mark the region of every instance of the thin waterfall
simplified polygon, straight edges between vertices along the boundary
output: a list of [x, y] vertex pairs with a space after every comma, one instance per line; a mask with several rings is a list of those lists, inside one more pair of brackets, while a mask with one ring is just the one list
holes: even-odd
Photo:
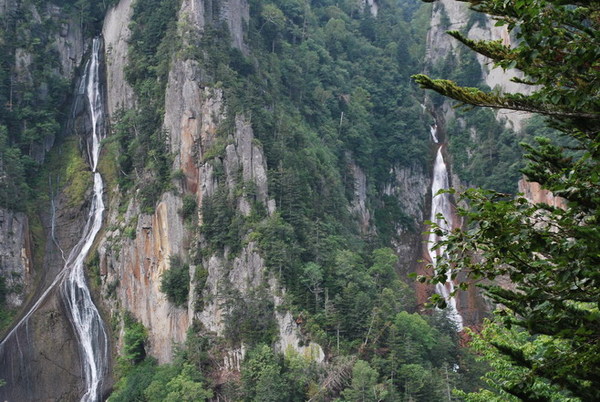
[[101, 227], [103, 213], [105, 208], [102, 196], [104, 187], [101, 176], [97, 170], [101, 141], [104, 137], [104, 105], [100, 88], [100, 66], [99, 55], [101, 47], [101, 40], [97, 38], [93, 42], [93, 49], [92, 56], [87, 66], [84, 81], [86, 85], [85, 93], [87, 98], [92, 126], [92, 141], [88, 148], [88, 156], [94, 179], [92, 200], [87, 221], [80, 241], [73, 249], [67, 259], [68, 275], [62, 283], [61, 290], [68, 311], [78, 339], [85, 382], [85, 392], [80, 401], [96, 401], [100, 399], [102, 381], [108, 369], [108, 341], [104, 324], [98, 310], [93, 302], [84, 274], [84, 262], [89, 253], [95, 238]]
[[[431, 214], [430, 221], [436, 224], [444, 231], [448, 231], [452, 229], [454, 223], [453, 220], [452, 205], [449, 193], [436, 194], [441, 190], [449, 189], [449, 183], [448, 170], [442, 154], [443, 143], [438, 146], [433, 172]], [[458, 311], [455, 298], [450, 296], [454, 289], [454, 284], [451, 278], [451, 272], [447, 272], [447, 283], [436, 285], [436, 292], [444, 297], [448, 305], [449, 318], [455, 323], [460, 331], [463, 327], [463, 318]], [[445, 247], [440, 247], [436, 250], [432, 249], [435, 243], [443, 239], [438, 236], [434, 233], [430, 232], [428, 240], [428, 252], [433, 266], [436, 267], [438, 259], [445, 253]], [[433, 141], [437, 144], [439, 143], [438, 126], [434, 124], [431, 128], [431, 134]]]
[[[104, 105], [100, 83], [100, 62], [101, 40], [97, 37], [93, 42], [93, 50], [92, 55], [86, 66], [79, 93], [85, 96], [92, 127], [91, 142], [87, 148], [88, 158], [94, 179], [92, 200], [87, 219], [80, 239], [67, 256], [63, 267], [48, 287], [12, 329], [0, 344], [0, 352], [7, 346], [7, 341], [14, 336], [21, 355], [18, 331], [23, 325], [28, 333], [28, 320], [47, 299], [59, 284], [70, 321], [73, 325], [79, 346], [81, 363], [85, 384], [84, 393], [80, 400], [84, 402], [95, 402], [101, 399], [103, 380], [108, 371], [108, 339], [105, 327], [98, 310], [93, 302], [84, 274], [84, 262], [90, 252], [95, 238], [101, 227], [103, 213], [105, 208], [102, 196], [104, 188], [101, 176], [97, 170], [101, 141], [104, 137]], [[52, 211], [51, 232], [52, 238], [62, 253], [54, 234], [55, 224], [54, 197], [52, 197]]]

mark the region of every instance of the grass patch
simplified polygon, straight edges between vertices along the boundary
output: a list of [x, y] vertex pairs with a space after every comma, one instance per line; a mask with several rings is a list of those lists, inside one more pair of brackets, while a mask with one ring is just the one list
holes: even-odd
[[[103, 148], [98, 165], [98, 170], [102, 176], [105, 184], [105, 189], [112, 190], [117, 187], [119, 174], [117, 169], [118, 164], [117, 160], [118, 156], [118, 144], [113, 141], [103, 141], [102, 146]], [[109, 196], [112, 191], [108, 191]]]
[[[92, 185], [92, 174], [78, 147], [78, 142], [76, 137], [67, 137], [62, 144], [55, 148], [49, 153], [47, 163], [42, 170], [37, 187], [43, 195], [57, 192], [56, 185], [58, 185], [67, 198], [67, 207], [74, 207], [84, 204], [86, 193]], [[50, 181], [53, 185], [50, 189]]]

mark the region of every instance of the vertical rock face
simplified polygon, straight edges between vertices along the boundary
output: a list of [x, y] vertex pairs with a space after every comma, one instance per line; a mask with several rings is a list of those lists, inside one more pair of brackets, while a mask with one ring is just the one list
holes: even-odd
[[[181, 205], [181, 199], [167, 192], [159, 202], [153, 215], [141, 214], [138, 205], [132, 202], [124, 218], [125, 223], [129, 225], [136, 237], [132, 239], [119, 230], [108, 232], [101, 241], [99, 248], [102, 269], [105, 273], [106, 283], [116, 287], [108, 303], [114, 313], [120, 308], [129, 311], [150, 330], [149, 352], [163, 362], [171, 360], [173, 343], [180, 343], [184, 341], [189, 322], [187, 310], [173, 306], [160, 291], [161, 276], [170, 266], [169, 256], [178, 256], [182, 252], [184, 232], [183, 223], [177, 212]], [[107, 224], [113, 227], [118, 225], [119, 216], [112, 213]]]
[[399, 262], [405, 273], [413, 272], [417, 262], [421, 257], [423, 246], [423, 240], [421, 234], [422, 223], [426, 218], [427, 200], [430, 184], [430, 179], [422, 166], [416, 164], [410, 167], [394, 167], [392, 170], [391, 181], [384, 190], [384, 194], [395, 197], [403, 208], [403, 212], [411, 219], [410, 227], [397, 227], [398, 240], [395, 241], [395, 248], [399, 257]]
[[363, 170], [353, 161], [351, 161], [349, 168], [351, 174], [354, 180], [354, 191], [351, 210], [359, 219], [361, 231], [366, 234], [371, 228], [371, 214], [367, 204], [367, 177]]
[[[427, 62], [430, 66], [452, 57], [457, 60], [460, 56], [459, 48], [466, 48], [459, 42], [449, 37], [446, 32], [450, 30], [465, 31], [468, 37], [474, 40], [494, 40], [501, 39], [505, 45], [511, 45], [511, 38], [505, 26], [495, 27], [493, 20], [486, 17], [475, 21], [470, 19], [473, 12], [469, 10], [467, 3], [453, 0], [441, 0], [434, 3], [431, 26], [427, 39]], [[477, 53], [477, 59], [482, 69], [482, 81], [491, 88], [499, 87], [503, 92], [529, 92], [532, 88], [510, 81], [515, 76], [522, 78], [522, 74], [514, 69], [505, 71], [501, 68], [493, 68], [494, 64], [491, 60]], [[521, 130], [525, 121], [531, 116], [527, 113], [500, 109], [497, 113], [497, 118], [515, 131]], [[446, 113], [452, 113], [451, 109], [444, 107]]]
[[54, 43], [58, 51], [59, 59], [61, 68], [60, 73], [64, 78], [74, 79], [77, 67], [81, 65], [85, 49], [83, 33], [80, 25], [76, 20], [70, 19], [65, 20], [63, 11], [60, 7], [48, 3], [46, 12], [57, 24], [60, 20], [60, 27], [54, 37]]
[[132, 0], [121, 0], [116, 6], [108, 11], [105, 17], [102, 33], [105, 41], [106, 77], [107, 91], [107, 104], [109, 116], [113, 119], [115, 112], [122, 108], [130, 108], [133, 104], [133, 91], [125, 78], [124, 69], [127, 63], [128, 41], [130, 34], [129, 25], [132, 13]]
[[539, 183], [535, 182], [530, 182], [524, 179], [521, 179], [518, 184], [519, 192], [523, 193], [525, 198], [531, 202], [535, 204], [542, 203], [552, 206], [564, 209], [567, 207], [565, 199], [556, 196], [551, 192], [542, 188]]
[[26, 292], [25, 288], [31, 285], [31, 281], [33, 273], [32, 249], [31, 236], [29, 232], [29, 224], [27, 216], [23, 213], [17, 213], [4, 209], [0, 208], [0, 276], [4, 278], [7, 291], [6, 303], [9, 308], [19, 308], [23, 303]]
[[[192, 246], [201, 247], [196, 229], [184, 223], [180, 212], [184, 197], [193, 197], [198, 205], [198, 218], [204, 200], [223, 188], [235, 197], [236, 211], [245, 216], [250, 215], [252, 202], [262, 204], [270, 213], [274, 213], [274, 202], [269, 199], [265, 158], [261, 145], [256, 141], [249, 121], [242, 115], [228, 116], [221, 90], [206, 83], [210, 81], [197, 61], [175, 56], [171, 63], [165, 97], [164, 130], [169, 133], [169, 147], [174, 156], [173, 170], [181, 173], [173, 183], [176, 190], [163, 194], [153, 214], [143, 214], [135, 200], [130, 201], [124, 214], [118, 213], [119, 196], [114, 197], [105, 227], [111, 228], [100, 241], [99, 249], [101, 273], [104, 277], [104, 293], [110, 295], [107, 307], [115, 313], [122, 309], [128, 311], [148, 328], [150, 353], [162, 363], [172, 360], [173, 344], [183, 342], [193, 319], [199, 320], [207, 330], [217, 335], [223, 335], [225, 317], [228, 311], [223, 302], [224, 293], [232, 292], [244, 298], [258, 288], [270, 286], [274, 293], [279, 286], [273, 281], [269, 285], [264, 262], [255, 243], [249, 240], [234, 257], [226, 247], [223, 255], [215, 254], [201, 258], [201, 264], [208, 274], [203, 289], [195, 289], [194, 277], [199, 258], [191, 259], [197, 251]], [[109, 106], [111, 117], [121, 107], [129, 107], [134, 104], [131, 88], [124, 81], [123, 70], [127, 63], [128, 20], [131, 15], [131, 0], [123, 0], [107, 16], [103, 30], [106, 42]], [[218, 19], [228, 24], [232, 38], [232, 45], [245, 52], [244, 27], [249, 18], [248, 2], [241, 0], [220, 1], [218, 15], [212, 14], [215, 9], [213, 3], [197, 0], [184, 0], [179, 11], [180, 36], [184, 42], [195, 35], [201, 35], [204, 26]], [[170, 256], [177, 256], [190, 263], [191, 288], [187, 305], [177, 307], [160, 291], [161, 275], [170, 268]], [[287, 341], [280, 348], [298, 347], [300, 340], [296, 324], [288, 313], [279, 318]], [[237, 369], [245, 351], [243, 346], [225, 355], [224, 368]], [[196, 297], [201, 291], [204, 301], [203, 308], [197, 312]], [[323, 351], [313, 344], [314, 355], [322, 359]], [[234, 190], [251, 185], [252, 191], [239, 193]], [[278, 306], [283, 301], [274, 297], [273, 303]], [[217, 164], [222, 174], [215, 174]]]
[[232, 39], [232, 45], [244, 53], [249, 52], [244, 42], [244, 34], [243, 27], [249, 22], [249, 6], [247, 0], [227, 0], [222, 2], [221, 9], [221, 18], [227, 22]]
[[78, 400], [82, 393], [81, 369], [77, 349], [77, 343], [69, 322], [63, 313], [63, 307], [60, 303], [58, 297], [50, 297], [40, 307], [28, 323], [19, 330], [14, 339], [0, 345], [0, 356], [2, 363], [0, 367], [0, 377], [7, 382], [0, 390], [0, 399], [4, 401], [41, 401]]

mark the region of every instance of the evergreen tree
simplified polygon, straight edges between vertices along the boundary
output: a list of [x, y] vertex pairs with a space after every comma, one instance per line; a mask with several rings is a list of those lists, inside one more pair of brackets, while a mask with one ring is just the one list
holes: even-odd
[[[492, 59], [498, 67], [516, 68], [525, 73], [525, 79], [513, 79], [534, 88], [532, 94], [487, 92], [478, 89], [462, 87], [452, 81], [432, 79], [424, 75], [413, 76], [418, 84], [469, 105], [534, 112], [546, 116], [550, 125], [559, 130], [571, 146], [560, 146], [545, 138], [537, 138], [537, 146], [526, 146], [528, 166], [522, 171], [530, 181], [535, 181], [564, 200], [563, 205], [532, 204], [522, 196], [510, 198], [503, 194], [482, 190], [468, 190], [459, 197], [471, 206], [458, 211], [469, 222], [465, 229], [453, 231], [439, 246], [447, 246], [447, 257], [429, 281], [433, 283], [445, 282], [448, 270], [462, 270], [470, 280], [493, 280], [501, 276], [509, 277], [514, 285], [509, 288], [502, 287], [495, 282], [482, 286], [491, 299], [505, 307], [500, 315], [506, 328], [516, 325], [529, 332], [531, 341], [522, 343], [503, 342], [497, 337], [488, 338], [490, 343], [516, 367], [525, 368], [527, 375], [520, 381], [505, 381], [502, 386], [504, 391], [524, 400], [548, 400], [547, 388], [539, 386], [540, 382], [558, 387], [564, 395], [589, 400], [600, 400], [600, 344], [598, 335], [600, 328], [600, 275], [599, 267], [600, 145], [600, 3], [583, 1], [527, 0], [485, 0], [470, 2], [472, 10], [489, 14], [516, 35], [517, 45], [510, 47], [499, 41], [474, 41], [455, 31], [450, 34], [475, 51]], [[536, 353], [531, 353], [533, 341], [536, 346]], [[443, 305], [443, 300], [438, 298], [433, 301]], [[442, 228], [434, 227], [434, 231], [442, 233]]]

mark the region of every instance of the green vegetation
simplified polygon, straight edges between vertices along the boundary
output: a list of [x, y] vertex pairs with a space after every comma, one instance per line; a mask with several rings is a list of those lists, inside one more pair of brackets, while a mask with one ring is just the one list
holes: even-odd
[[193, 222], [197, 212], [197, 203], [195, 195], [184, 195], [182, 202], [183, 204], [180, 213], [185, 222]]
[[213, 252], [224, 249], [226, 247], [234, 254], [240, 250], [244, 233], [244, 219], [240, 212], [236, 209], [236, 200], [229, 193], [224, 184], [219, 186], [214, 194], [204, 198], [201, 209], [203, 218], [200, 230], [207, 240], [208, 244], [208, 251]]
[[[489, 371], [483, 378], [489, 389], [474, 393], [457, 392], [457, 394], [469, 402], [486, 401], [519, 401], [527, 398], [527, 389], [535, 389], [536, 394], [545, 400], [560, 401], [576, 401], [580, 399], [565, 396], [558, 386], [549, 384], [544, 378], [538, 375], [533, 367], [528, 367], [518, 363], [502, 351], [518, 349], [523, 351], [524, 359], [531, 361], [539, 361], [541, 357], [548, 353], [548, 349], [552, 349], [556, 354], [568, 353], [569, 346], [562, 341], [543, 335], [533, 338], [528, 332], [516, 327], [508, 328], [493, 322], [485, 321], [483, 331], [479, 334], [470, 333], [474, 336], [472, 344], [480, 359], [489, 363], [493, 370]], [[504, 389], [523, 390], [523, 394], [516, 396], [516, 392], [508, 392]], [[490, 344], [496, 346], [490, 348]]]
[[7, 307], [6, 303], [6, 299], [11, 290], [8, 288], [5, 277], [0, 276], [0, 331], [2, 331], [9, 325], [12, 320], [14, 316], [14, 312]]
[[131, 316], [127, 314], [124, 319], [125, 332], [124, 335], [124, 351], [123, 358], [124, 362], [135, 365], [144, 360], [146, 356], [145, 344], [147, 340], [147, 331], [145, 327]]
[[[498, 20], [497, 25], [506, 25], [518, 38], [517, 46], [510, 48], [497, 41], [472, 41], [455, 32], [449, 33], [475, 51], [487, 56], [502, 68], [517, 68], [525, 72], [525, 78], [516, 81], [536, 86], [532, 94], [487, 92], [474, 88], [463, 88], [452, 82], [418, 75], [414, 78], [420, 85], [470, 105], [534, 112], [547, 117], [547, 123], [561, 134], [558, 141], [540, 135], [550, 133], [541, 129], [533, 144], [524, 144], [526, 165], [522, 171], [528, 178], [563, 199], [565, 205], [530, 204], [523, 196], [512, 197], [486, 190], [468, 190], [459, 197], [467, 206], [458, 212], [469, 224], [465, 229], [452, 231], [439, 245], [446, 248], [447, 256], [429, 281], [433, 283], [445, 283], [449, 269], [463, 271], [468, 279], [476, 280], [509, 277], [515, 286], [504, 288], [494, 282], [482, 287], [491, 300], [504, 306], [494, 325], [489, 325], [478, 342], [479, 347], [492, 349], [485, 354], [494, 370], [487, 378], [497, 381], [496, 401], [508, 394], [523, 400], [599, 400], [600, 345], [597, 334], [600, 327], [598, 266], [599, 262], [597, 250], [600, 228], [598, 224], [600, 161], [598, 138], [600, 133], [599, 70], [600, 6], [595, 2], [523, 1], [471, 1], [472, 9], [495, 16]], [[490, 400], [491, 390], [469, 396], [470, 400]], [[431, 300], [440, 306], [445, 303], [438, 297]]]
[[[214, 393], [206, 388], [206, 381], [202, 373], [209, 361], [209, 357], [206, 352], [207, 340], [196, 335], [193, 329], [189, 332], [186, 344], [176, 352], [173, 363], [159, 366], [153, 358], [147, 357], [143, 352], [143, 345], [146, 340], [145, 328], [139, 323], [132, 323], [130, 318], [125, 317], [125, 353], [131, 353], [127, 357], [126, 369], [121, 369], [120, 377], [115, 386], [115, 390], [108, 399], [110, 402], [141, 401], [153, 402], [164, 401], [205, 401], [211, 399]], [[128, 332], [130, 337], [128, 342]]]
[[[251, 1], [247, 38], [250, 54], [231, 48], [226, 38], [229, 34], [217, 19], [206, 26], [201, 38], [187, 37], [190, 47], [183, 54], [198, 61], [206, 74], [206, 82], [218, 82], [225, 93], [229, 123], [223, 126], [216, 146], [204, 155], [204, 160], [213, 162], [219, 185], [216, 192], [202, 201], [202, 233], [205, 255], [225, 249], [233, 256], [245, 241], [256, 241], [270, 271], [281, 279], [287, 291], [286, 298], [294, 311], [307, 317], [313, 335], [330, 347], [340, 343], [340, 353], [352, 353], [369, 329], [368, 314], [381, 290], [368, 275], [358, 273], [368, 268], [372, 251], [394, 239], [399, 225], [411, 230], [419, 230], [404, 213], [398, 201], [380, 196], [391, 179], [391, 166], [424, 167], [428, 150], [427, 120], [408, 80], [408, 72], [418, 67], [417, 59], [423, 57], [426, 26], [412, 24], [413, 20], [426, 22], [428, 7], [405, 3], [380, 2], [380, 13], [378, 19], [350, 2], [324, 2], [309, 4], [285, 1], [262, 2]], [[270, 195], [277, 202], [277, 212], [267, 218], [258, 206], [254, 216], [244, 217], [237, 210], [237, 192], [226, 186], [219, 157], [233, 128], [231, 123], [236, 113], [251, 117], [252, 128], [266, 155]], [[354, 195], [355, 178], [352, 173], [352, 164], [358, 164], [370, 177], [369, 197], [381, 235], [369, 240], [361, 238], [348, 206]], [[407, 288], [391, 280], [389, 291]], [[318, 272], [311, 276], [305, 267], [318, 267]]]
[[264, 401], [305, 401], [310, 386], [315, 387], [317, 378], [318, 370], [316, 365], [291, 352], [284, 356], [275, 354], [270, 346], [262, 344], [257, 346], [249, 352], [244, 361], [241, 376], [241, 394], [240, 400], [249, 401], [259, 400]]
[[169, 256], [170, 268], [164, 271], [161, 277], [161, 284], [160, 289], [167, 297], [169, 301], [179, 307], [183, 306], [187, 303], [190, 283], [189, 264], [183, 262], [180, 256]]
[[243, 343], [246, 345], [252, 346], [263, 343], [271, 345], [277, 340], [278, 330], [274, 315], [274, 305], [271, 296], [267, 293], [267, 289], [257, 289], [243, 299], [239, 294], [229, 295], [228, 300], [225, 305], [228, 307], [229, 312], [224, 319], [225, 328], [224, 337], [229, 344], [235, 346], [239, 346]]
[[172, 157], [169, 152], [168, 135], [162, 128], [166, 84], [171, 59], [179, 43], [176, 33], [176, 19], [180, 1], [175, 0], [134, 1], [129, 50], [129, 62], [126, 68], [126, 78], [133, 88], [138, 100], [136, 108], [120, 112], [114, 132], [114, 139], [119, 145], [119, 155], [117, 159], [120, 174], [119, 183], [124, 190], [132, 186], [139, 186], [142, 209], [151, 214], [160, 195], [170, 186]]
[[[38, 194], [33, 188], [40, 173], [40, 166], [44, 159], [48, 142], [60, 136], [71, 91], [68, 79], [62, 76], [55, 40], [61, 29], [63, 20], [47, 11], [47, 2], [36, 0], [25, 0], [9, 6], [0, 18], [0, 134], [0, 207], [6, 207], [16, 211], [25, 211]], [[86, 34], [96, 32], [106, 10], [117, 1], [113, 0], [99, 2], [87, 0], [57, 0], [51, 2], [61, 7], [63, 14], [78, 22]]]
[[449, 138], [449, 150], [452, 156], [453, 170], [460, 178], [470, 185], [493, 189], [497, 191], [513, 194], [517, 192], [517, 184], [522, 175], [520, 171], [525, 165], [522, 158], [523, 153], [518, 143], [531, 137], [528, 130], [519, 135], [498, 123], [494, 115], [490, 110], [482, 109], [476, 109], [463, 112], [458, 114], [467, 123], [463, 125], [456, 120], [449, 121], [446, 128], [446, 134]]

